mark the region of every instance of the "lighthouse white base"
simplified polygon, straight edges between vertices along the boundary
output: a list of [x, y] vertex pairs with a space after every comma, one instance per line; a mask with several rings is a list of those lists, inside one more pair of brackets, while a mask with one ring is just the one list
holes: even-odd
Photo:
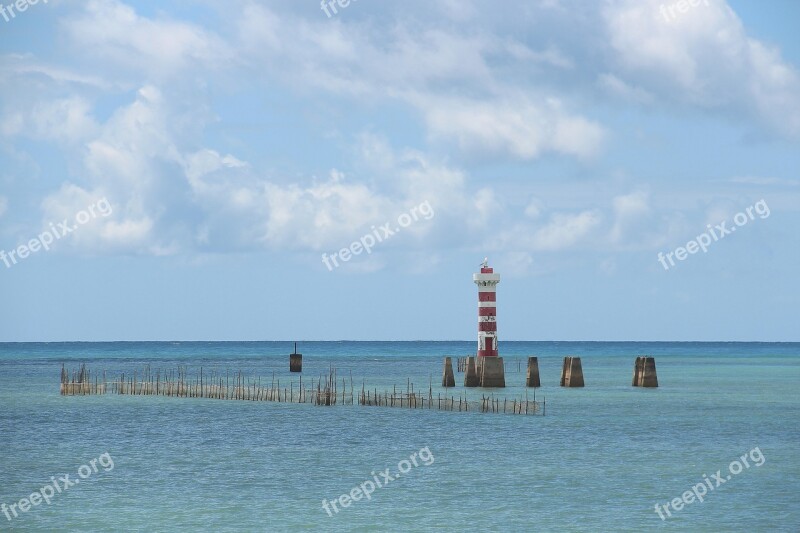
[[478, 357], [478, 374], [481, 387], [496, 388], [505, 388], [504, 365], [503, 357]]

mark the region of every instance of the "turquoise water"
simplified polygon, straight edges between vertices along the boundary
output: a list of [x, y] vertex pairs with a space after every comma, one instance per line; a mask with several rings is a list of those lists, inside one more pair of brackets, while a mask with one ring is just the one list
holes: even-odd
[[[500, 397], [524, 397], [524, 372], [517, 373], [517, 361], [538, 354], [543, 385], [536, 398], [547, 397], [547, 416], [519, 416], [342, 406], [327, 408], [308, 405], [124, 396], [62, 397], [58, 394], [60, 366], [87, 362], [92, 370], [129, 374], [141, 367], [240, 370], [268, 382], [274, 375], [288, 385], [290, 343], [60, 343], [0, 344], [0, 504], [13, 505], [65, 473], [75, 480], [80, 467], [108, 453], [86, 479], [10, 520], [0, 513], [0, 529], [16, 530], [245, 531], [328, 530], [355, 531], [489, 530], [498, 531], [800, 531], [800, 343], [643, 343], [501, 342], [508, 386]], [[473, 342], [304, 342], [297, 348], [304, 353], [304, 382], [334, 367], [358, 386], [405, 389], [408, 380], [427, 392], [430, 382], [438, 395], [443, 355], [462, 356], [474, 351]], [[757, 447], [760, 453], [748, 456], [750, 466], [713, 491], [662, 521], [653, 506], [675, 499], [719, 470], [728, 475], [731, 462]], [[390, 475], [415, 452], [418, 465], [402, 464], [410, 471], [329, 517], [321, 502], [334, 500], [390, 468]], [[630, 387], [634, 357], [641, 354], [655, 355], [661, 388], [647, 390]], [[582, 356], [586, 388], [561, 390], [557, 385], [563, 355]], [[458, 373], [456, 394], [464, 392]]]

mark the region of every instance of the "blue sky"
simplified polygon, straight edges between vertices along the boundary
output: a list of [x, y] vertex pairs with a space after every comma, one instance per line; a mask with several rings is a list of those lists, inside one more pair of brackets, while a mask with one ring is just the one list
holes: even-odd
[[[0, 247], [1, 341], [110, 340], [395, 340], [476, 338], [476, 289], [470, 277], [485, 256], [503, 279], [498, 288], [499, 340], [507, 340], [743, 340], [798, 341], [797, 325], [800, 201], [800, 44], [795, 35], [800, 6], [791, 0], [668, 2], [639, 0], [494, 2], [474, 0], [354, 1], [328, 18], [318, 1], [145, 2], [49, 0], [0, 23]], [[677, 251], [724, 221], [736, 231], [694, 253]], [[75, 229], [42, 249], [41, 242], [65, 219]], [[736, 227], [734, 217], [759, 203], [768, 207]], [[353, 255], [331, 269], [322, 261], [345, 248]], [[398, 231], [363, 250], [386, 223]], [[674, 265], [658, 260], [672, 252]]]

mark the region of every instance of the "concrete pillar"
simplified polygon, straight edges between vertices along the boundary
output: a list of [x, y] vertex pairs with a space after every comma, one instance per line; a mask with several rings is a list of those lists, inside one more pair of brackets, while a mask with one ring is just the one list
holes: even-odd
[[655, 361], [655, 357], [646, 357], [644, 363], [643, 373], [641, 385], [643, 387], [653, 388], [657, 388], [658, 384]]
[[290, 356], [290, 372], [302, 372], [302, 354], [297, 353], [296, 348], [296, 344], [295, 342], [294, 352]]
[[528, 361], [526, 381], [526, 387], [540, 387], [540, 379], [538, 363], [538, 357], [528, 357]]
[[637, 357], [635, 362], [633, 386], [652, 388], [658, 387], [657, 375], [654, 357], [643, 357]]
[[487, 356], [483, 357], [478, 357], [479, 364], [478, 367], [478, 372], [481, 387], [496, 388], [505, 388], [504, 367], [503, 357]]
[[452, 361], [451, 357], [445, 357], [442, 381], [442, 387], [455, 387], [455, 382], [453, 370], [452, 365]]
[[641, 375], [643, 366], [642, 361], [642, 357], [637, 356], [635, 362], [632, 382], [632, 386], [638, 387], [641, 380]]
[[584, 381], [582, 369], [581, 358], [579, 357], [568, 356], [564, 358], [560, 383], [561, 387], [584, 387]]
[[464, 374], [464, 387], [476, 387], [479, 385], [479, 381], [476, 367], [475, 356], [467, 357], [466, 367]]

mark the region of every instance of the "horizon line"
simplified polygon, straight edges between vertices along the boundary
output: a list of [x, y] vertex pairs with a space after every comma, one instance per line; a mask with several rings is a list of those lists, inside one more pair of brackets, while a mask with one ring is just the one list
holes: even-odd
[[[376, 342], [399, 343], [423, 342], [438, 343], [451, 343], [456, 342], [475, 343], [475, 340], [452, 339], [448, 340], [436, 340], [426, 339], [406, 340], [364, 339], [360, 340], [348, 339], [320, 339], [298, 340], [217, 340], [197, 339], [193, 340], [179, 339], [155, 340], [68, 340], [34, 341], [25, 340], [21, 341], [6, 341], [0, 340], [0, 344], [42, 344], [95, 343], [296, 343], [318, 343], [322, 342], [337, 343], [372, 343]], [[687, 343], [752, 343], [785, 344], [800, 343], [800, 339], [796, 341], [780, 340], [523, 340], [515, 339], [500, 341], [502, 343], [518, 343], [522, 342], [551, 343]]]

